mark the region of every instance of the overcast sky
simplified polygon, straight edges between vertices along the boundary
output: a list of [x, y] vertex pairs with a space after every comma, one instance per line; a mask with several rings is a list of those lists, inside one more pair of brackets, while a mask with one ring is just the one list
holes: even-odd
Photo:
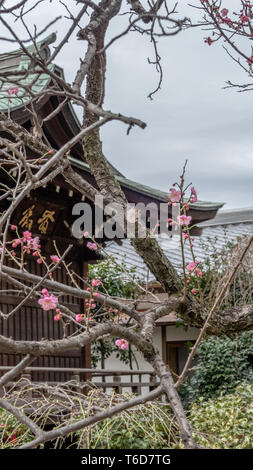
[[[188, 159], [188, 167], [187, 176], [197, 189], [201, 200], [226, 202], [225, 208], [246, 207], [253, 206], [252, 178], [253, 174], [252, 141], [252, 117], [253, 92], [239, 93], [232, 89], [223, 90], [226, 80], [240, 83], [247, 82], [248, 76], [227, 56], [220, 43], [208, 47], [203, 38], [209, 34], [198, 28], [182, 32], [176, 36], [161, 40], [160, 45], [164, 77], [162, 88], [151, 102], [147, 97], [148, 93], [156, 87], [158, 76], [153, 67], [146, 62], [148, 55], [151, 59], [153, 53], [148, 38], [133, 33], [115, 43], [108, 51], [105, 108], [143, 119], [148, 125], [144, 131], [136, 128], [126, 137], [126, 127], [119, 123], [109, 123], [102, 131], [105, 152], [110, 161], [128, 178], [166, 191], [179, 175], [185, 160]], [[67, 80], [71, 82], [74, 77], [74, 70], [83, 54], [84, 43], [73, 38], [55, 62], [64, 68]], [[36, 9], [29, 21], [30, 26], [36, 22], [40, 27], [64, 10], [58, 0], [47, 0], [47, 9], [44, 4]], [[186, 0], [179, 0], [178, 10], [182, 17], [186, 15], [196, 17], [197, 12], [187, 6]], [[59, 40], [66, 31], [66, 20], [53, 27], [48, 31], [58, 31]], [[114, 18], [111, 34], [119, 32], [124, 23], [122, 18], [119, 22]], [[223, 5], [233, 10], [240, 4], [239, 0], [223, 1]], [[6, 43], [1, 46], [4, 51], [11, 49]], [[74, 11], [78, 11], [80, 7], [76, 7], [73, 0]], [[16, 23], [16, 32], [20, 31], [19, 27]], [[199, 4], [197, 0], [191, 3]], [[73, 3], [68, 1], [68, 7]]]

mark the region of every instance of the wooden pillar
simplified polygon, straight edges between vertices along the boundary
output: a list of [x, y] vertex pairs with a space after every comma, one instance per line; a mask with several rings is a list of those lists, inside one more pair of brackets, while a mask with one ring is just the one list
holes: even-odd
[[150, 382], [149, 391], [153, 391], [156, 387], [156, 376], [155, 372], [151, 372], [150, 375]]
[[113, 382], [116, 383], [113, 388], [114, 388], [116, 393], [118, 394], [122, 394], [121, 378], [120, 373], [118, 374], [114, 374], [113, 378]]
[[71, 377], [71, 379], [74, 383], [75, 384], [74, 389], [75, 387], [76, 392], [80, 393], [81, 392], [80, 383], [80, 375], [78, 374], [73, 374]]
[[[142, 375], [139, 374], [138, 377], [138, 379], [137, 379], [139, 383], [138, 385], [132, 386], [132, 393], [134, 393], [138, 395], [142, 394], [141, 393], [141, 381]], [[131, 378], [133, 377], [132, 375]]]

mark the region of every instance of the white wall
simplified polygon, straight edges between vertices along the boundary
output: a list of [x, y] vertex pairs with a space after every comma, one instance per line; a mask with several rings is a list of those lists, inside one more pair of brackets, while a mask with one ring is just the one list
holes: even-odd
[[191, 327], [188, 327], [186, 331], [185, 330], [182, 326], [177, 327], [174, 325], [170, 325], [172, 326], [166, 326], [166, 341], [187, 341], [196, 340], [197, 338], [199, 333], [199, 329]]
[[[194, 340], [197, 338], [199, 331], [197, 328], [188, 328], [186, 332], [183, 327], [176, 327], [173, 325], [169, 325], [171, 326], [166, 326], [166, 341], [187, 341]], [[129, 370], [129, 366], [123, 363], [117, 358], [116, 359], [116, 354], [112, 354], [105, 362], [105, 368], [107, 371], [112, 370]], [[137, 359], [138, 365], [133, 361], [133, 370], [137, 370], [152, 371], [152, 367], [145, 360], [140, 352], [133, 346], [133, 351]], [[162, 328], [157, 326], [154, 336], [154, 344], [162, 355]], [[130, 382], [130, 376], [122, 376], [122, 382]], [[141, 380], [145, 382], [149, 380], [149, 375], [143, 375]], [[114, 376], [106, 377], [106, 382], [111, 382]], [[143, 387], [142, 392], [144, 393], [148, 391], [148, 387]], [[138, 381], [138, 376], [133, 376], [134, 383]], [[101, 382], [101, 378], [94, 378], [93, 382], [94, 381]], [[101, 369], [101, 364], [97, 364], [97, 369]], [[130, 391], [130, 389], [124, 388], [123, 392], [124, 391]]]

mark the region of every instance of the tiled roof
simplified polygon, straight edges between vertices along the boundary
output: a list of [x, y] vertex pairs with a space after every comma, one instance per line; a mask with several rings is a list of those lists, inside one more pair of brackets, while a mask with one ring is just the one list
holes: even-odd
[[[214, 244], [216, 251], [222, 251], [225, 247], [228, 241], [235, 242], [238, 238], [248, 234], [253, 233], [253, 209], [242, 209], [231, 211], [223, 211], [212, 220], [199, 224], [202, 228], [202, 235], [194, 237], [194, 253], [198, 261], [204, 261], [212, 251]], [[114, 257], [119, 264], [125, 263], [129, 269], [136, 266], [136, 275], [144, 281], [150, 282], [154, 280], [154, 276], [149, 270], [142, 259], [134, 250], [129, 239], [124, 239], [121, 246], [116, 245], [113, 241], [107, 244], [105, 250], [107, 254]], [[180, 269], [182, 264], [181, 257], [181, 250], [178, 237], [168, 238], [168, 236], [158, 236], [158, 242], [168, 258], [173, 264], [175, 268]], [[192, 261], [192, 258], [188, 242], [185, 246], [185, 259], [186, 263]], [[242, 222], [244, 215], [246, 222]]]
[[227, 210], [223, 210], [219, 211], [219, 212], [214, 219], [200, 223], [199, 226], [203, 227], [207, 226], [222, 225], [234, 224], [245, 223], [252, 223], [253, 221], [253, 207], [249, 207], [251, 208], [242, 208]]

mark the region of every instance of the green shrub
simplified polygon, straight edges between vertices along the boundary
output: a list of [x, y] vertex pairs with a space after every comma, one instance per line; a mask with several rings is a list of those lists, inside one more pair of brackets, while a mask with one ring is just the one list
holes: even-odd
[[252, 366], [253, 352], [253, 331], [245, 332], [233, 339], [226, 337], [211, 337], [203, 341], [199, 347], [197, 354], [197, 364], [194, 369], [194, 374], [185, 381], [180, 388], [180, 394], [184, 401], [186, 408], [192, 403], [199, 400], [201, 396], [206, 399], [218, 396], [221, 392], [226, 393], [231, 393], [238, 384], [242, 382], [253, 384], [253, 370]]
[[207, 447], [218, 449], [253, 449], [253, 386], [248, 384], [241, 384], [236, 389], [233, 394], [221, 395], [217, 398], [206, 401], [202, 399], [197, 403], [193, 404], [190, 413], [190, 420], [195, 430], [198, 431], [195, 435], [197, 442]]

